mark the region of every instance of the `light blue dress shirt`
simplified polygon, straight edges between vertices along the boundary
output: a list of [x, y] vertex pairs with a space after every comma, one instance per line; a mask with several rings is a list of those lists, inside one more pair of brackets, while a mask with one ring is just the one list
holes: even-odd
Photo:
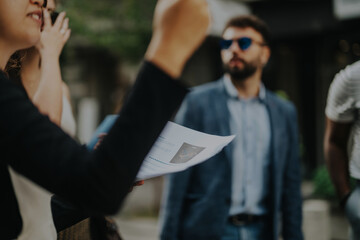
[[266, 96], [265, 86], [261, 85], [258, 97], [247, 99], [241, 99], [238, 94], [237, 90], [230, 79], [231, 78], [224, 76], [225, 88], [229, 96], [227, 103], [230, 114], [230, 119], [229, 121], [231, 134], [235, 134], [237, 136], [232, 143], [233, 144], [232, 175], [232, 200], [229, 215], [235, 215], [241, 213], [259, 215], [263, 215], [267, 213], [267, 209], [265, 203], [265, 199], [268, 193], [269, 187], [270, 155], [271, 132], [269, 115], [264, 101]]

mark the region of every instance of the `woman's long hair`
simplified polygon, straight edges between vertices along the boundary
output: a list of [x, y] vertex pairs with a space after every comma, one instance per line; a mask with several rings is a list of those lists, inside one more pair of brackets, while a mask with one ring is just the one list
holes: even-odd
[[8, 74], [9, 78], [17, 84], [17, 85], [22, 86], [21, 75], [20, 76], [21, 68], [21, 64], [23, 60], [26, 55], [26, 50], [21, 50], [16, 52], [10, 57], [10, 58], [5, 68], [5, 72]]

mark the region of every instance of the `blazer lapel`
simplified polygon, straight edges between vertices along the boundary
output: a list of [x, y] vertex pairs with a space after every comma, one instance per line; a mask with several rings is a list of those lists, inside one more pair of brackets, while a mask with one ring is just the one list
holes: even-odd
[[280, 177], [276, 173], [278, 169], [282, 166], [284, 159], [285, 154], [281, 151], [286, 151], [285, 146], [284, 140], [285, 142], [286, 130], [285, 132], [286, 126], [286, 120], [278, 106], [278, 105], [275, 101], [274, 97], [271, 93], [267, 91], [266, 96], [266, 103], [269, 114], [271, 130], [271, 167], [273, 177], [270, 179], [275, 179], [275, 189], [278, 182], [276, 179]]
[[[223, 78], [217, 81], [219, 85], [217, 95], [213, 97], [214, 101], [214, 108], [215, 112], [214, 116], [216, 117], [216, 123], [218, 124], [219, 134], [219, 135], [226, 136], [231, 135], [229, 123], [230, 114], [229, 111], [227, 104], [227, 95], [223, 81]], [[229, 160], [229, 162], [232, 157], [233, 145], [231, 142], [228, 146], [226, 146], [224, 150], [228, 160]]]

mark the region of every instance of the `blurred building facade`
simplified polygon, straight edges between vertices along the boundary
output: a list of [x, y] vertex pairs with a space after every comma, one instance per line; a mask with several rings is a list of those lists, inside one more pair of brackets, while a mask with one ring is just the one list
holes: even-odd
[[[360, 13], [359, 1], [343, 0], [292, 0], [274, 1], [268, 0], [266, 1], [224, 1], [238, 4], [242, 8], [245, 4], [245, 10], [263, 19], [269, 26], [272, 33], [272, 56], [265, 70], [263, 80], [266, 86], [271, 90], [278, 91], [294, 102], [298, 109], [301, 140], [303, 170], [304, 176], [310, 176], [315, 168], [324, 163], [323, 156], [323, 138], [325, 118], [324, 111], [328, 88], [335, 74], [347, 65], [360, 59], [360, 32], [358, 28], [360, 21]], [[194, 56], [188, 64], [183, 77], [192, 85], [197, 85], [209, 81], [215, 80], [222, 75], [222, 69], [218, 43], [220, 36], [219, 32], [215, 30], [216, 34], [208, 38], [204, 44]], [[222, 12], [224, 16], [228, 12]]]
[[[302, 162], [304, 177], [309, 177], [317, 167], [324, 163], [323, 153], [324, 111], [328, 88], [335, 74], [347, 65], [360, 59], [360, 32], [358, 28], [360, 21], [360, 1], [353, 0], [208, 0], [213, 14], [214, 25], [211, 30], [211, 34], [187, 64], [182, 77], [190, 86], [194, 86], [218, 79], [223, 73], [220, 52], [219, 42], [224, 25], [229, 18], [241, 14], [255, 14], [267, 22], [273, 34], [272, 49], [272, 56], [265, 70], [263, 80], [266, 86], [271, 90], [278, 91], [295, 103], [299, 114], [302, 156]], [[82, 142], [87, 142], [98, 124], [108, 114], [112, 114], [121, 108], [122, 103], [133, 83], [137, 72], [141, 64], [141, 59], [134, 63], [121, 58], [108, 49], [95, 47], [84, 39], [75, 36], [69, 43], [61, 60], [64, 80], [69, 84], [75, 113], [78, 120], [78, 139]], [[162, 184], [162, 178], [157, 178], [146, 182], [144, 186], [134, 190], [125, 205], [123, 213], [130, 216], [135, 211], [143, 215], [156, 215], [160, 205]]]
[[[265, 70], [263, 80], [268, 88], [275, 91], [280, 91], [296, 104], [298, 110], [303, 154], [302, 159], [305, 176], [309, 175], [318, 166], [323, 163], [322, 140], [324, 129], [324, 110], [328, 88], [335, 74], [341, 69], [360, 58], [360, 32], [358, 28], [360, 21], [360, 10], [359, 1], [347, 0], [285, 0], [281, 1], [273, 0], [254, 1], [248, 0], [209, 0], [214, 22], [211, 34], [200, 48], [189, 61], [183, 75], [184, 80], [191, 86], [197, 85], [218, 79], [223, 73], [218, 42], [220, 38], [222, 29], [227, 19], [235, 15], [252, 13], [267, 21], [273, 34], [272, 51], [272, 57]], [[62, 60], [64, 78], [68, 83], [71, 89], [76, 117], [82, 121], [87, 121], [91, 118], [96, 119], [90, 124], [79, 123], [78, 137], [82, 142], [86, 142], [97, 124], [108, 114], [112, 113], [121, 108], [122, 101], [126, 95], [135, 78], [141, 59], [136, 63], [130, 63], [120, 58], [109, 50], [96, 48], [82, 39], [75, 38], [68, 45]], [[82, 111], [78, 108], [88, 108]]]

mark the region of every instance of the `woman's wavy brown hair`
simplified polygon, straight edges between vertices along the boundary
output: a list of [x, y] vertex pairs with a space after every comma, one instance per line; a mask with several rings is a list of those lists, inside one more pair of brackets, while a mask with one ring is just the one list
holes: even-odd
[[21, 86], [22, 86], [20, 73], [21, 69], [21, 64], [23, 60], [26, 55], [26, 50], [20, 50], [16, 52], [10, 57], [10, 58], [5, 68], [5, 72], [8, 74], [9, 78], [17, 84]]

